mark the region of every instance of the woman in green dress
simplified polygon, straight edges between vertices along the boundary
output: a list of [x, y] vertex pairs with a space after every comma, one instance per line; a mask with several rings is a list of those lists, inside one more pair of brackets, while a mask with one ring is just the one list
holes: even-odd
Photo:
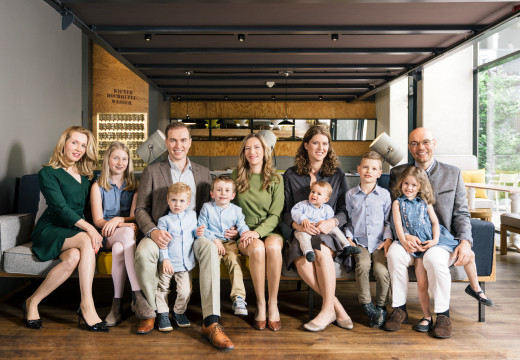
[[95, 228], [84, 219], [84, 209], [93, 176], [93, 171], [96, 165], [96, 147], [94, 138], [91, 132], [81, 126], [72, 126], [65, 130], [60, 137], [49, 162], [38, 172], [40, 188], [48, 206], [38, 221], [32, 235], [32, 251], [39, 260], [44, 261], [58, 258], [62, 261], [52, 269], [37, 290], [23, 304], [24, 318], [27, 328], [40, 329], [42, 324], [38, 311], [38, 304], [67, 279], [77, 267], [78, 269], [81, 294], [81, 302], [78, 311], [78, 318], [83, 320], [86, 329], [92, 331], [109, 331], [97, 314], [92, 297], [92, 285], [95, 267], [95, 256], [101, 245], [102, 237]]
[[[235, 203], [242, 208], [246, 223], [250, 229], [242, 234], [239, 243], [239, 249], [241, 253], [249, 257], [249, 266], [256, 295], [257, 305], [254, 325], [256, 329], [261, 330], [265, 329], [266, 325], [273, 331], [277, 331], [281, 328], [281, 324], [277, 301], [282, 264], [282, 256], [283, 238], [278, 228], [280, 218], [284, 203], [284, 188], [282, 178], [272, 166], [272, 160], [270, 151], [261, 135], [254, 133], [247, 136], [242, 142], [239, 157], [238, 168], [231, 173], [231, 178], [235, 180], [237, 192]], [[268, 314], [266, 314], [265, 291], [265, 279], [267, 274], [268, 288]]]

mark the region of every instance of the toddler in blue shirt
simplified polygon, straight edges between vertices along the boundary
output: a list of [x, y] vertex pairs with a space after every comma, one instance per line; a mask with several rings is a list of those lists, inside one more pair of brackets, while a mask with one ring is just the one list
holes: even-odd
[[169, 214], [159, 218], [158, 225], [159, 230], [166, 230], [172, 237], [168, 244], [167, 248], [159, 250], [160, 273], [158, 287], [156, 293], [157, 317], [159, 331], [173, 331], [169, 318], [168, 296], [172, 277], [174, 277], [177, 284], [177, 295], [173, 311], [174, 319], [179, 327], [189, 327], [190, 323], [185, 314], [191, 293], [191, 278], [190, 271], [194, 268], [196, 263], [193, 248], [194, 236], [197, 229], [197, 217], [195, 211], [187, 210], [191, 197], [192, 190], [188, 184], [178, 182], [168, 187], [167, 200], [170, 210]]
[[199, 228], [197, 232], [197, 236], [203, 236], [214, 242], [217, 248], [220, 259], [223, 260], [225, 265], [228, 270], [232, 287], [231, 290], [232, 309], [236, 315], [248, 315], [245, 299], [246, 295], [242, 271], [239, 260], [240, 253], [236, 242], [225, 237], [225, 231], [235, 226], [240, 235], [249, 230], [245, 222], [245, 218], [240, 207], [231, 203], [235, 196], [235, 182], [227, 176], [220, 175], [213, 180], [210, 194], [213, 201], [205, 203], [202, 208], [198, 221]]
[[[292, 220], [301, 225], [305, 228], [312, 224], [316, 225], [317, 223], [334, 217], [334, 211], [330, 205], [326, 204], [332, 192], [332, 188], [330, 184], [324, 181], [318, 181], [311, 184], [311, 189], [308, 200], [303, 200], [294, 205], [291, 211]], [[342, 255], [358, 254], [360, 251], [352, 241], [346, 238], [342, 231], [336, 225], [329, 234], [337, 240], [344, 249]], [[311, 240], [311, 235], [305, 232], [299, 231], [295, 231], [294, 235], [298, 242], [303, 253], [308, 261], [313, 262], [315, 258], [315, 254], [312, 247]]]

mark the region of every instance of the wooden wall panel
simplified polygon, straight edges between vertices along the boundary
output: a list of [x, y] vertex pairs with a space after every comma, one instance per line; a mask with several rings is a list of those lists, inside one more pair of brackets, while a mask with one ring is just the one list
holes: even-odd
[[[190, 118], [231, 118], [235, 119], [246, 118], [268, 118], [276, 119], [284, 118], [285, 114], [285, 103], [281, 101], [273, 102], [237, 102], [230, 101], [226, 102], [189, 102], [189, 112]], [[354, 118], [376, 118], [375, 102], [369, 102], [349, 103], [336, 101], [334, 102], [287, 102], [287, 113], [289, 118], [306, 118], [310, 119], [317, 118], [329, 119]], [[186, 115], [186, 103], [173, 101], [171, 105], [171, 118], [184, 118]]]
[[[241, 142], [237, 141], [193, 141], [188, 156], [238, 156]], [[335, 151], [338, 156], [360, 156], [369, 149], [370, 141], [351, 141], [331, 142]], [[300, 141], [281, 141], [276, 143], [275, 148], [275, 152], [277, 156], [294, 156], [301, 143]]]
[[93, 99], [93, 118], [95, 118], [97, 113], [148, 113], [149, 105], [149, 85], [97, 44], [93, 44], [93, 83], [92, 87]]

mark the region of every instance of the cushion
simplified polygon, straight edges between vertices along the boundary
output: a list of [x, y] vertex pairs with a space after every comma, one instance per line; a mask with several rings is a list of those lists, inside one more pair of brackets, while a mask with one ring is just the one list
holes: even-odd
[[[462, 171], [462, 175], [464, 183], [480, 183], [485, 184], [485, 169], [481, 169], [477, 170], [466, 170]], [[484, 189], [476, 189], [476, 192], [475, 197], [477, 198], [488, 199], [487, 195]]]

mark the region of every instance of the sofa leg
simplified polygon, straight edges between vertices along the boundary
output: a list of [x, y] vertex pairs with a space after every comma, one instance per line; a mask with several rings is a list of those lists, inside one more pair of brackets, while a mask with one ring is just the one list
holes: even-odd
[[[485, 305], [479, 302], [478, 303], [478, 321], [481, 322], [485, 322]], [[483, 292], [484, 291], [485, 293], [485, 282], [479, 282], [479, 284]]]
[[309, 291], [308, 299], [309, 307], [309, 318], [311, 321], [314, 317], [314, 291], [309, 287], [308, 291]]
[[507, 255], [507, 250], [508, 252], [507, 245], [507, 230], [501, 227], [500, 232], [500, 255]]

